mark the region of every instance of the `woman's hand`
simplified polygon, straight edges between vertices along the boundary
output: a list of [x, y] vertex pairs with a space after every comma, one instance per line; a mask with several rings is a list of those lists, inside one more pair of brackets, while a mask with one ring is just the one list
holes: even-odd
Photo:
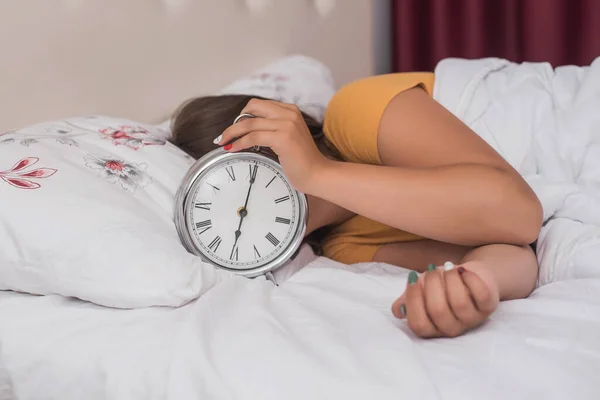
[[220, 137], [216, 139], [216, 144], [227, 144], [223, 149], [233, 152], [238, 151], [256, 146], [269, 147], [277, 154], [280, 163], [287, 177], [296, 189], [307, 194], [311, 193], [312, 183], [319, 172], [329, 161], [318, 149], [303, 118], [301, 113], [297, 106], [268, 100], [252, 99], [242, 111], [260, 118], [247, 118], [227, 128]]
[[446, 271], [443, 267], [431, 266], [420, 278], [415, 271], [410, 271], [408, 284], [405, 293], [392, 305], [392, 313], [399, 318], [406, 318], [409, 326], [414, 333], [424, 338], [441, 337], [455, 337], [481, 324], [497, 308], [499, 301], [498, 290], [492, 276], [481, 277], [476, 273], [468, 269], [469, 263]]

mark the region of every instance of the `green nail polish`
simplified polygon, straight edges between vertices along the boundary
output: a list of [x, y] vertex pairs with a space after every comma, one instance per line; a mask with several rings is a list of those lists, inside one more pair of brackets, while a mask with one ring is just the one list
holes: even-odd
[[428, 264], [427, 270], [429, 271], [433, 271], [436, 270], [436, 266], [433, 264]]
[[400, 306], [400, 311], [402, 315], [402, 316], [406, 316], [407, 312], [406, 314], [407, 309], [406, 311], [406, 305], [404, 304]]
[[411, 271], [409, 274], [408, 279], [408, 284], [410, 285], [416, 283], [418, 279], [418, 275], [415, 271]]

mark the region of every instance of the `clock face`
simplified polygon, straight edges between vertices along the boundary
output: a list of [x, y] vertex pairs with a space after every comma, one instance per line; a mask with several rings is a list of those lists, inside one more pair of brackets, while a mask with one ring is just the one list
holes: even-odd
[[192, 186], [190, 194], [190, 202], [186, 214], [188, 230], [193, 242], [202, 255], [219, 266], [234, 270], [246, 270], [258, 268], [281, 258], [294, 240], [301, 223], [301, 213], [298, 195], [285, 178], [277, 164], [266, 159], [246, 157], [240, 154], [210, 167], [201, 174]]

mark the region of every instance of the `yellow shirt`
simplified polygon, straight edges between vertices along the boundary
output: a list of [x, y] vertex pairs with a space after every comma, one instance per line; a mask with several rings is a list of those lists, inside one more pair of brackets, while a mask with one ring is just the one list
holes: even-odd
[[[433, 91], [434, 73], [397, 73], [370, 77], [353, 82], [340, 89], [332, 99], [327, 107], [324, 123], [324, 133], [340, 153], [345, 161], [357, 163], [381, 165], [377, 143], [379, 124], [386, 107], [397, 94], [420, 85], [430, 96]], [[372, 261], [377, 250], [387, 243], [422, 240], [422, 237], [397, 229], [361, 216], [355, 216], [334, 228], [325, 239], [323, 245], [324, 255], [337, 261], [349, 264]]]

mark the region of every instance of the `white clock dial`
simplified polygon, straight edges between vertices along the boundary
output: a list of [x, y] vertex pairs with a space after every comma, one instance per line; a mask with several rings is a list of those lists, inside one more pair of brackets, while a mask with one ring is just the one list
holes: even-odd
[[193, 204], [189, 208], [187, 218], [191, 237], [202, 254], [211, 261], [223, 267], [235, 270], [253, 269], [271, 262], [284, 252], [293, 240], [300, 221], [300, 203], [296, 192], [282, 175], [280, 170], [269, 163], [254, 159], [237, 158], [220, 163], [207, 170], [196, 182], [191, 192]]

